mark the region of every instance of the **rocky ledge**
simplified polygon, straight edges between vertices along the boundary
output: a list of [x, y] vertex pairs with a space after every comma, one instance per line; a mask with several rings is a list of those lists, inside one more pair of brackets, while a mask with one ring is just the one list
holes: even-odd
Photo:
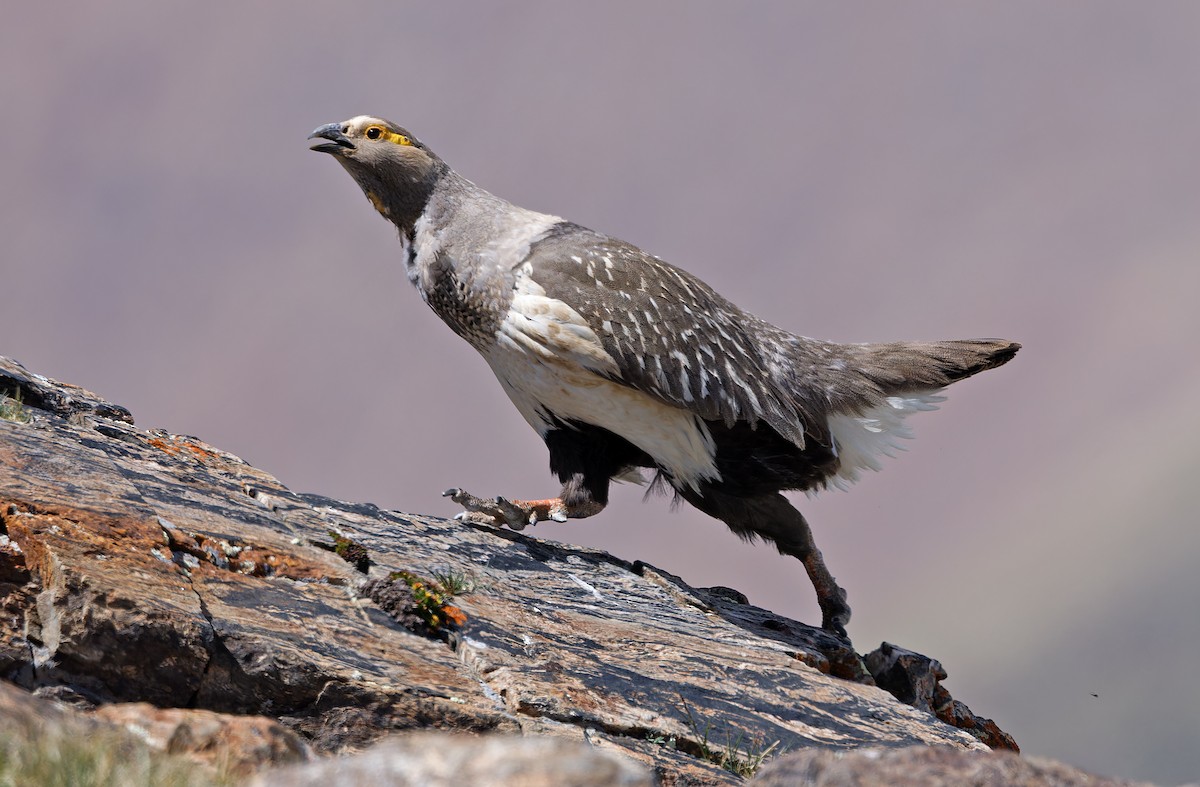
[[[261, 783], [335, 783], [320, 775], [330, 756], [360, 750], [388, 736], [392, 764], [421, 751], [454, 770], [452, 753], [466, 747], [463, 763], [510, 757], [510, 767], [487, 766], [493, 784], [537, 783], [520, 762], [544, 764], [573, 756], [607, 758], [612, 768], [574, 767], [582, 782], [556, 772], [546, 784], [734, 784], [769, 759], [776, 770], [802, 754], [807, 771], [853, 750], [940, 746], [969, 763], [985, 762], [991, 748], [1017, 749], [1010, 736], [948, 696], [938, 662], [889, 644], [862, 658], [835, 636], [751, 605], [737, 590], [691, 587], [665, 569], [517, 533], [291, 492], [272, 476], [199, 439], [136, 427], [128, 411], [83, 389], [48, 380], [0, 356], [0, 679], [35, 696], [8, 697], [12, 703], [56, 703], [56, 712], [133, 730], [152, 746], [204, 758], [241, 777], [279, 763], [308, 760], [309, 777], [266, 770]], [[441, 783], [427, 770], [423, 776], [390, 775], [394, 784]], [[490, 746], [496, 735], [522, 736], [525, 745]], [[519, 772], [523, 779], [497, 782], [498, 774]], [[434, 730], [444, 732], [442, 745], [428, 742]]]

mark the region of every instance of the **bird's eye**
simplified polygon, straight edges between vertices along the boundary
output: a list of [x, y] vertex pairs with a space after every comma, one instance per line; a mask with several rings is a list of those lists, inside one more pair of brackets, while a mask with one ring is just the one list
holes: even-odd
[[375, 140], [380, 138], [382, 134], [382, 129], [377, 126], [371, 126], [366, 130], [365, 134], [368, 139]]

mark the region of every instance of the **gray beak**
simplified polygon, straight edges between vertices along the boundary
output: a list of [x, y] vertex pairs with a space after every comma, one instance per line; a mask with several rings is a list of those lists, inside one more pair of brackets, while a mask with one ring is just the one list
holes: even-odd
[[326, 140], [312, 145], [310, 149], [314, 151], [328, 153], [334, 155], [342, 155], [343, 151], [355, 149], [354, 143], [342, 132], [342, 124], [336, 123], [330, 123], [315, 129], [307, 138], [312, 139]]

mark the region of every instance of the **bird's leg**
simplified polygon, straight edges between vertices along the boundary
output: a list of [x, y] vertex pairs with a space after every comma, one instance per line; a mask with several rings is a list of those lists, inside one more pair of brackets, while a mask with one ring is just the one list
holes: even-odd
[[848, 604], [846, 591], [840, 587], [826, 565], [821, 552], [816, 545], [809, 524], [800, 512], [792, 508], [793, 513], [788, 519], [789, 523], [786, 538], [777, 538], [777, 546], [781, 553], [790, 554], [798, 558], [804, 566], [816, 593], [819, 607], [822, 614], [822, 628], [848, 639], [845, 626], [850, 620], [851, 610]]
[[537, 500], [511, 500], [501, 497], [486, 499], [477, 497], [461, 489], [455, 488], [442, 493], [467, 509], [454, 517], [463, 521], [502, 526], [506, 525], [514, 530], [522, 530], [525, 526], [548, 520], [564, 522], [571, 518], [582, 518], [594, 515], [603, 510], [604, 506], [588, 498], [583, 499], [566, 494], [556, 498]]
[[[838, 585], [826, 566], [820, 550], [813, 544], [810, 550], [801, 560], [814, 587], [822, 614], [822, 628], [835, 633], [842, 637], [847, 637], [846, 627], [851, 615], [851, 610], [846, 600], [846, 591]], [[809, 542], [813, 543], [810, 535]]]
[[711, 485], [702, 485], [700, 490], [685, 488], [677, 490], [683, 498], [702, 511], [722, 520], [736, 533], [745, 538], [758, 536], [774, 543], [781, 554], [791, 555], [801, 561], [813, 585], [822, 615], [822, 628], [843, 637], [847, 637], [845, 626], [850, 621], [851, 611], [846, 599], [846, 593], [838, 584], [826, 566], [822, 554], [816, 546], [810, 527], [803, 515], [784, 497], [777, 493], [746, 497], [726, 493]]

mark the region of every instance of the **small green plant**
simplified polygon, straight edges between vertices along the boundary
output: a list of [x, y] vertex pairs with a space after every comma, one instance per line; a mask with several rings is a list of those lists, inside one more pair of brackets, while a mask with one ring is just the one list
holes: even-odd
[[453, 594], [449, 592], [438, 582], [429, 582], [408, 571], [398, 571], [389, 575], [389, 579], [402, 581], [410, 588], [416, 606], [414, 611], [425, 623], [431, 631], [436, 631], [444, 625], [459, 626], [466, 622], [466, 616], [461, 610], [449, 603]]
[[760, 738], [747, 736], [739, 731], [735, 736], [726, 731], [724, 745], [712, 745], [711, 738], [713, 727], [712, 723], [706, 720], [702, 727], [685, 699], [679, 696], [688, 718], [688, 724], [696, 738], [697, 756], [743, 778], [748, 778], [754, 775], [761, 766], [773, 753], [778, 754], [783, 750], [776, 751], [780, 744], [778, 740], [768, 745]]
[[474, 592], [477, 588], [477, 583], [474, 577], [465, 572], [456, 570], [450, 566], [443, 569], [430, 569], [430, 575], [444, 593], [451, 596], [468, 594]]
[[21, 389], [17, 389], [11, 393], [0, 391], [0, 419], [21, 423], [29, 423], [33, 417], [23, 403]]
[[332, 551], [355, 568], [360, 573], [367, 573], [371, 564], [370, 554], [367, 548], [333, 530], [328, 530], [328, 534], [333, 540], [333, 546]]
[[645, 736], [645, 740], [649, 743], [673, 750], [677, 749], [677, 741], [675, 736], [669, 735], [654, 734]]
[[444, 637], [447, 630], [459, 627], [466, 623], [467, 617], [463, 611], [450, 603], [454, 595], [437, 579], [425, 579], [409, 571], [394, 571], [386, 577], [370, 580], [362, 585], [360, 592], [373, 601], [396, 621], [411, 631], [426, 636]]

